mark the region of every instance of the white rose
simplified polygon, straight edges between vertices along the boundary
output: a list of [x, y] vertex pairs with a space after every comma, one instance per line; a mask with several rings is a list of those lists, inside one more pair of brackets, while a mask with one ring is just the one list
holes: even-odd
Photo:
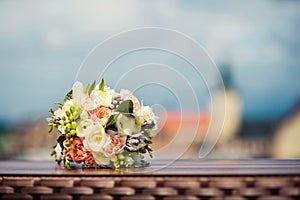
[[116, 121], [116, 126], [118, 130], [118, 133], [122, 136], [128, 135], [132, 135], [140, 132], [141, 128], [140, 122], [135, 117], [128, 115], [126, 115], [121, 113], [119, 114], [118, 115]]
[[102, 148], [106, 140], [106, 135], [105, 131], [103, 127], [97, 124], [98, 125], [94, 125], [90, 126], [91, 127], [87, 129], [85, 135], [86, 142], [89, 148], [90, 149], [95, 152], [102, 152]]
[[83, 120], [88, 119], [89, 115], [87, 111], [83, 110], [80, 115], [80, 120]]
[[103, 153], [99, 152], [92, 152], [93, 157], [95, 161], [98, 165], [108, 165], [110, 162], [110, 158], [106, 157]]
[[157, 122], [157, 118], [154, 114], [151, 108], [152, 107], [146, 106], [144, 106], [140, 108], [138, 115], [142, 120], [146, 123], [154, 122], [155, 123]]
[[80, 122], [77, 127], [76, 130], [78, 136], [81, 137], [86, 137], [86, 134], [87, 136], [89, 132], [90, 134], [90, 130], [89, 130], [93, 125], [94, 127], [93, 122], [91, 119], [85, 119], [81, 121]]
[[91, 150], [88, 145], [86, 139], [82, 139], [84, 140], [82, 142], [84, 147], [89, 151], [91, 151]]

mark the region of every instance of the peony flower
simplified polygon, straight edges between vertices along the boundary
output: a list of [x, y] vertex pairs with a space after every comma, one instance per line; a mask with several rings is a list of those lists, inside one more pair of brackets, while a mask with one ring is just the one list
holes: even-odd
[[96, 90], [92, 91], [91, 96], [92, 99], [95, 106], [94, 106], [95, 108], [100, 106], [104, 106], [109, 107], [111, 105], [112, 99], [114, 92], [114, 90], [110, 89], [111, 88], [105, 86], [104, 91], [98, 90]]
[[148, 124], [152, 122], [156, 122], [155, 123], [157, 122], [157, 118], [153, 112], [151, 108], [152, 107], [147, 106], [143, 106], [143, 108], [142, 106], [138, 114], [138, 115], [144, 123], [142, 124]]
[[98, 123], [102, 126], [105, 127], [108, 120], [111, 115], [112, 111], [110, 108], [101, 106], [93, 110], [89, 111], [89, 112], [91, 119], [95, 122], [93, 123]]
[[130, 135], [136, 134], [140, 132], [141, 128], [141, 126], [139, 120], [135, 117], [131, 115], [120, 113], [119, 113], [116, 119], [116, 125], [118, 132], [121, 136]]
[[76, 101], [80, 106], [82, 108], [85, 110], [91, 110], [95, 108], [95, 105], [92, 98], [87, 94], [83, 91], [85, 90], [84, 87], [82, 83], [77, 81], [77, 82], [74, 83], [72, 89], [73, 93], [72, 91], [74, 101]]
[[[98, 107], [102, 106], [106, 106], [107, 107], [111, 105], [112, 97], [114, 93], [114, 90], [110, 89], [111, 88], [105, 86], [104, 91], [103, 91], [96, 89], [93, 90], [90, 95], [86, 94], [85, 91], [84, 87], [82, 83], [77, 81], [73, 85], [73, 97], [74, 101], [78, 102], [83, 109], [86, 110], [93, 110]], [[95, 87], [98, 88], [99, 86]]]
[[129, 90], [125, 89], [121, 89], [120, 92], [121, 99], [124, 101], [127, 100], [129, 100], [131, 95], [132, 95], [132, 92]]
[[124, 149], [126, 142], [126, 136], [122, 136], [118, 135], [118, 133], [114, 131], [110, 130], [106, 131], [108, 132], [109, 136], [108, 136], [106, 141], [104, 145], [103, 146], [103, 152], [105, 156], [110, 157], [115, 155]]
[[[80, 163], [85, 160], [89, 158], [90, 156], [90, 152], [84, 147], [82, 142], [80, 138], [78, 137], [74, 137], [73, 139], [73, 143], [71, 143], [71, 147], [68, 154], [73, 161], [77, 163]], [[69, 142], [68, 138], [64, 143], [69, 143]]]
[[98, 125], [94, 125], [90, 126], [91, 127], [87, 129], [85, 136], [86, 143], [89, 149], [94, 152], [102, 152], [102, 148], [106, 140], [106, 135], [105, 131], [103, 127], [97, 124]]

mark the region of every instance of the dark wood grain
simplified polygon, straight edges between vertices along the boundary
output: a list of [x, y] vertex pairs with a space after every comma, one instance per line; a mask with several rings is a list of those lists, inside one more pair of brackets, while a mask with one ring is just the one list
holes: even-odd
[[122, 170], [102, 169], [67, 170], [62, 167], [57, 166], [54, 162], [43, 161], [39, 162], [25, 161], [0, 161], [0, 175], [32, 175], [36, 176], [40, 175], [49, 176], [53, 175], [74, 176], [78, 175], [85, 176], [96, 176], [101, 175], [105, 176], [124, 175], [149, 175], [153, 176], [158, 175], [185, 175], [189, 176], [194, 175], [265, 175], [300, 175], [300, 160], [279, 160], [257, 159], [253, 159], [249, 160], [178, 160], [174, 162], [169, 160], [152, 160], [150, 167], [139, 169], [126, 169]]

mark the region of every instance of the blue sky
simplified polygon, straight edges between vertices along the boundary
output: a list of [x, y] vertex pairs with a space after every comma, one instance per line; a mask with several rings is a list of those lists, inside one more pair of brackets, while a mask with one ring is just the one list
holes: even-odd
[[[294, 1], [187, 1], [89, 1], [88, 3], [80, 1], [25, 1], [0, 1], [0, 89], [1, 93], [0, 106], [0, 119], [12, 120], [36, 119], [47, 115], [47, 111], [54, 101], [59, 101], [72, 85], [79, 67], [83, 60], [96, 45], [111, 35], [134, 28], [149, 26], [173, 29], [189, 35], [205, 47], [217, 65], [225, 62], [231, 64], [234, 77], [235, 87], [243, 102], [243, 116], [247, 119], [272, 119], [280, 117], [300, 99], [300, 86], [299, 82], [300, 68], [300, 1]], [[168, 94], [161, 91], [155, 101], [164, 104], [168, 109], [175, 105], [168, 100]], [[163, 60], [168, 60], [169, 64], [174, 66], [181, 61], [166, 56]], [[185, 67], [177, 68], [185, 74]], [[124, 65], [130, 63], [128, 59], [124, 59]], [[206, 102], [205, 96], [198, 96]], [[205, 103], [199, 105], [205, 109]]]

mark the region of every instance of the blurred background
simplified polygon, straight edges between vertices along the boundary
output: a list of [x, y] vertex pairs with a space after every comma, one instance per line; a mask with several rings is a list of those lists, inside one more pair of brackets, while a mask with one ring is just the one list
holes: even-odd
[[[190, 36], [203, 45], [220, 70], [226, 91], [215, 89], [212, 95], [214, 99], [214, 105], [218, 105], [218, 99], [225, 96], [227, 104], [224, 125], [220, 138], [208, 158], [300, 158], [300, 81], [300, 1], [283, 1], [279, 0], [259, 1], [168, 1], [87, 1], [0, 1], [0, 89], [1, 93], [0, 106], [0, 159], [31, 159], [40, 160], [51, 159], [50, 153], [58, 133], [48, 134], [45, 118], [49, 116], [48, 109], [54, 106], [53, 102], [62, 101], [65, 94], [73, 84], [79, 67], [90, 51], [98, 44], [114, 34], [138, 27], [159, 27], [177, 30]], [[137, 96], [146, 100], [151, 104], [155, 103], [163, 106], [165, 111], [159, 135], [155, 140], [154, 148], [161, 149], [177, 134], [188, 134], [196, 130], [190, 130], [192, 125], [198, 124], [197, 135], [193, 142], [181, 140], [174, 143], [168, 154], [163, 154], [158, 158], [169, 158], [174, 150], [178, 151], [190, 147], [181, 158], [198, 158], [198, 153], [205, 135], [215, 128], [207, 129], [211, 123], [210, 103], [202, 80], [195, 80], [190, 73], [187, 77], [198, 91], [200, 112], [187, 107], [180, 111], [172, 95], [158, 90], [159, 95], [154, 98], [149, 97], [149, 92], [141, 90]], [[138, 59], [165, 63], [184, 74], [186, 70], [185, 64], [173, 56], [166, 55], [162, 52], [144, 52], [120, 61], [118, 64], [131, 65], [131, 61]], [[180, 122], [182, 113], [191, 117]], [[177, 131], [179, 125], [183, 127], [180, 133]], [[107, 78], [108, 85], [113, 75]]]

